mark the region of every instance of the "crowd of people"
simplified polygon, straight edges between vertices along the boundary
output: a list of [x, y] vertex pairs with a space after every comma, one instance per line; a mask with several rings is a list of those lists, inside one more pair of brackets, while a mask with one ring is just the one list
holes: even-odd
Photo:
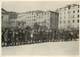
[[[2, 30], [2, 46], [12, 46], [24, 44], [28, 44], [40, 42], [44, 42], [50, 40], [47, 38], [52, 38], [50, 34], [52, 33], [47, 33], [42, 31], [38, 32], [36, 32], [32, 33], [32, 31], [25, 29], [8, 29], [10, 28]], [[48, 36], [48, 34], [49, 34], [49, 35]]]
[[[30, 32], [25, 30], [26, 31], [19, 29], [15, 29], [17, 30], [11, 29], [5, 29], [3, 30], [2, 31], [2, 45], [5, 46], [15, 45], [23, 43], [23, 42], [30, 38]], [[26, 36], [25, 36], [27, 33], [27, 39], [25, 38]]]
[[[53, 31], [55, 32], [52, 31], [50, 32], [41, 31], [37, 32], [36, 31], [32, 32], [32, 30], [22, 29], [12, 29], [6, 28], [8, 29], [2, 29], [2, 44], [1, 42], [2, 46], [2, 47], [7, 46], [13, 46], [25, 44], [29, 44], [40, 43], [45, 42], [58, 41], [65, 41], [72, 40], [73, 36], [74, 35], [72, 35], [68, 32], [63, 32], [61, 33]], [[77, 37], [74, 37], [75, 40]]]

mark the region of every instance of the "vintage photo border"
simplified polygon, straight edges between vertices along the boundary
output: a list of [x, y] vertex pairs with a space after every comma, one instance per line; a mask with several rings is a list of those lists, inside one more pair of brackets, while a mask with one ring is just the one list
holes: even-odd
[[[1, 53], [1, 49], [2, 51], [1, 46], [1, 35], [0, 37], [0, 57], [78, 57], [78, 56], [25, 56], [27, 55], [21, 56], [22, 55], [18, 56], [14, 56], [16, 55], [12, 56], [2, 56]], [[6, 2], [11, 1], [44, 1], [42, 0], [2, 0], [4, 1], [0, 0], [0, 10], [1, 8], [2, 1], [3, 2], [5, 2], [8, 1]], [[43, 0], [46, 1], [76, 1], [74, 2], [79, 1], [79, 5], [80, 4], [80, 0]], [[1, 34], [1, 19], [0, 20], [0, 36]], [[80, 45], [80, 43], [79, 41], [79, 47]], [[80, 51], [80, 47], [79, 48], [79, 52]], [[80, 53], [79, 53], [79, 55], [80, 57]], [[78, 26], [80, 27], [80, 25]], [[78, 40], [80, 41], [80, 39]], [[80, 23], [79, 22], [79, 24], [80, 24]], [[80, 31], [79, 30], [79, 32], [80, 32]], [[80, 34], [79, 33], [79, 35], [80, 35]], [[1, 10], [0, 11], [1, 12]], [[1, 13], [0, 14], [1, 15]], [[1, 18], [1, 16], [0, 17]], [[79, 29], [80, 29], [80, 28], [79, 28]]]

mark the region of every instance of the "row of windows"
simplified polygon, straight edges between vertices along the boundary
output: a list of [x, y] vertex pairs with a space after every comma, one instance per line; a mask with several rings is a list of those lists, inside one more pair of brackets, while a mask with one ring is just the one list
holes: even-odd
[[[61, 16], [60, 15], [60, 19], [64, 18], [65, 20], [66, 16], [63, 17]], [[75, 18], [75, 15], [73, 15], [72, 18]], [[80, 16], [78, 15], [77, 16], [78, 19]]]
[[[68, 9], [71, 9], [72, 7], [71, 6], [68, 6], [67, 8], [65, 8], [63, 10], [68, 10]], [[79, 8], [79, 5], [76, 7]], [[74, 7], [73, 8], [74, 8]]]
[[66, 12], [63, 13], [64, 12], [60, 13], [61, 14], [68, 14], [66, 13], [70, 14], [72, 12], [72, 13], [76, 13], [76, 11], [77, 11], [78, 14], [80, 12], [78, 11], [80, 10], [73, 11], [75, 10]]
[[[77, 12], [79, 13], [79, 9]], [[75, 11], [72, 12], [75, 13]]]
[[37, 18], [33, 19], [26, 19], [26, 21], [40, 21], [44, 20], [49, 21], [49, 19], [43, 19], [45, 18], [39, 19], [35, 19]]
[[[76, 21], [74, 20], [70, 21], [69, 19], [68, 22], [68, 23], [72, 23], [70, 22], [75, 23]], [[66, 23], [66, 21], [60, 21], [60, 25], [62, 23]], [[78, 22], [79, 24], [79, 20], [77, 20], [77, 24]]]
[[36, 17], [43, 17], [46, 16], [44, 17], [48, 16], [46, 17], [50, 16], [49, 13], [44, 14], [46, 13], [43, 14], [40, 14], [36, 13], [38, 14], [30, 14], [20, 15], [17, 17], [21, 17], [26, 16], [27, 18]]
[[[75, 15], [73, 15], [73, 18], [75, 18]], [[79, 18], [79, 15], [76, 16]]]
[[[76, 13], [76, 12], [79, 13], [79, 10], [74, 11], [76, 10], [74, 10], [71, 12]], [[71, 11], [68, 12], [70, 15]]]
[[25, 16], [23, 17], [30, 18], [47, 18], [51, 16], [47, 15], [43, 15], [37, 16], [33, 15], [35, 16]]
[[38, 15], [36, 16], [41, 15], [48, 15], [50, 13], [46, 12], [44, 12], [38, 13], [40, 12], [37, 12], [33, 13], [28, 13], [29, 16], [29, 14], [32, 15]]
[[[71, 9], [71, 6], [69, 4], [68, 9]], [[77, 7], [79, 8], [79, 4]]]

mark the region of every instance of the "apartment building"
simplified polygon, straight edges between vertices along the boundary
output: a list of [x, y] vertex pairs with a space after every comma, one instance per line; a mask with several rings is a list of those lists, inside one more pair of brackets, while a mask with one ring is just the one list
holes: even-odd
[[60, 8], [56, 10], [59, 14], [59, 19], [58, 28], [64, 30], [62, 29], [66, 30], [69, 30], [74, 28], [75, 29], [79, 29], [79, 25], [80, 13], [80, 5], [76, 4], [71, 4], [73, 5], [68, 5], [64, 7]]
[[18, 14], [17, 21], [21, 21], [25, 22], [25, 25], [23, 26], [29, 26], [33, 27], [34, 23], [37, 23], [42, 26], [46, 26], [48, 29], [54, 29], [58, 28], [58, 13], [51, 11], [45, 11], [37, 10], [35, 11], [30, 11], [23, 13]]

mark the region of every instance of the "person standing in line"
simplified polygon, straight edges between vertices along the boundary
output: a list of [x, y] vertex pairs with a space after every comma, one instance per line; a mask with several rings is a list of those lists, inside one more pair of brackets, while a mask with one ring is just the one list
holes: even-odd
[[22, 30], [20, 28], [19, 33], [19, 44], [21, 45], [23, 40], [22, 39]]
[[8, 29], [6, 29], [3, 37], [4, 37], [4, 46], [7, 46], [8, 38]]
[[15, 31], [16, 30], [12, 29], [12, 44], [14, 47], [15, 43]]
[[7, 41], [8, 46], [11, 46], [12, 42], [12, 32], [9, 28], [8, 33], [8, 43]]
[[22, 30], [22, 44], [26, 43], [25, 42], [25, 30]]
[[15, 45], [19, 42], [18, 37], [19, 39], [18, 34], [19, 36], [18, 30], [15, 30], [14, 35], [14, 45]]
[[33, 33], [32, 31], [30, 35], [31, 39], [31, 43], [33, 43]]
[[25, 30], [25, 45], [27, 42], [27, 30]]
[[3, 47], [4, 45], [5, 47], [5, 38], [4, 40], [5, 36], [4, 38], [5, 30], [4, 28], [2, 31], [2, 36], [1, 34], [2, 38], [1, 37], [2, 43], [1, 41]]
[[31, 37], [30, 38], [30, 33], [31, 32], [27, 31], [27, 37], [28, 43], [30, 43]]

